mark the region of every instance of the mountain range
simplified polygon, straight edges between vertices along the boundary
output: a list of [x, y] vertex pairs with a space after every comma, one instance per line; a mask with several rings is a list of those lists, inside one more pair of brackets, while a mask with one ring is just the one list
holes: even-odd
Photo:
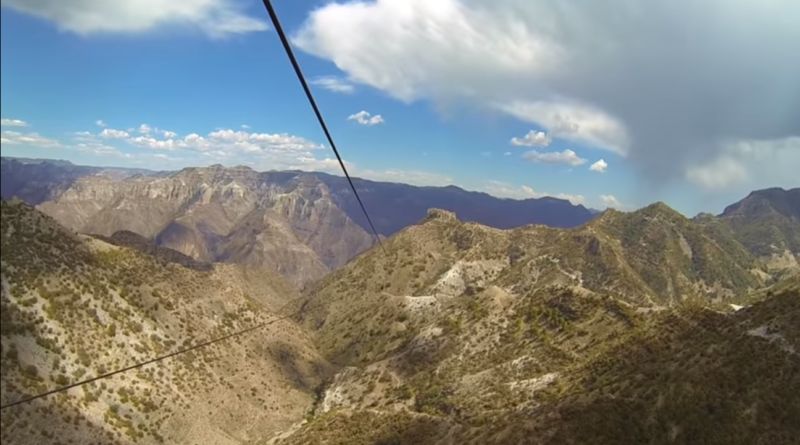
[[659, 202], [633, 213], [609, 212], [573, 230], [534, 226], [502, 230], [459, 220], [454, 213], [432, 208], [425, 219], [385, 240], [385, 251], [374, 247], [298, 294], [288, 282], [267, 268], [228, 264], [202, 264], [136, 234], [120, 232], [110, 237], [77, 235], [38, 210], [17, 200], [2, 203], [2, 404], [260, 323], [270, 323], [262, 331], [28, 404], [11, 407], [1, 416], [3, 440], [15, 443], [72, 443], [389, 444], [635, 443], [790, 444], [800, 433], [800, 399], [785, 396], [800, 391], [796, 358], [800, 340], [800, 278], [792, 267], [778, 268], [743, 247], [731, 231], [716, 233], [722, 223], [696, 223]]
[[[346, 190], [325, 183], [339, 178], [296, 172], [265, 172], [217, 166], [162, 173], [123, 172], [112, 178], [101, 170], [58, 184], [41, 177], [36, 188], [18, 184], [14, 190], [37, 190], [50, 198], [33, 207], [16, 199], [2, 202], [2, 404], [265, 322], [262, 329], [146, 367], [2, 411], [2, 440], [14, 443], [131, 443], [314, 444], [625, 444], [630, 443], [793, 444], [800, 435], [800, 399], [786, 395], [799, 393], [800, 303], [800, 189], [756, 190], [718, 215], [702, 214], [690, 219], [659, 202], [632, 212], [608, 210], [575, 225], [522, 224], [499, 228], [462, 218], [460, 213], [436, 207], [384, 238], [382, 249], [346, 209]], [[382, 184], [370, 192], [391, 202], [389, 190], [403, 190], [392, 202], [420, 204], [427, 188]], [[465, 193], [465, 199], [481, 199], [459, 189], [433, 188], [432, 194]], [[316, 259], [325, 269], [303, 269]], [[362, 241], [361, 253], [346, 249]]]
[[[150, 172], [141, 170], [76, 166], [64, 161], [25, 160], [2, 158], [2, 196], [7, 199], [17, 197], [39, 208], [69, 228], [78, 232], [110, 236], [117, 231], [127, 230], [154, 240], [159, 245], [177, 250], [199, 261], [264, 265], [286, 276], [299, 287], [318, 279], [374, 244], [374, 236], [345, 178], [324, 174], [293, 171], [259, 173], [247, 167], [224, 168], [218, 165], [205, 168], [189, 168], [176, 172]], [[439, 207], [458, 212], [462, 218], [500, 228], [509, 228], [530, 224], [544, 224], [556, 227], [573, 227], [590, 220], [594, 215], [586, 208], [555, 198], [530, 199], [521, 201], [496, 198], [483, 193], [469, 192], [456, 187], [418, 187], [402, 184], [376, 182], [355, 178], [354, 182], [380, 236], [387, 237], [422, 219], [429, 208]]]

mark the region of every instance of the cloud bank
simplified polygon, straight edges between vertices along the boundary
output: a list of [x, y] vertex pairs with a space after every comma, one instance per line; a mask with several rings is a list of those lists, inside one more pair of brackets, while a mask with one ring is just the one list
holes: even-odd
[[[645, 2], [576, 0], [569, 2], [550, 0], [364, 0], [329, 3], [314, 10], [293, 38], [294, 43], [307, 52], [333, 62], [352, 81], [373, 87], [401, 101], [468, 101], [538, 126], [549, 136], [624, 156], [644, 182], [657, 187], [684, 180], [708, 189], [732, 187], [743, 182], [714, 177], [714, 168], [745, 177], [749, 185], [768, 186], [778, 177], [786, 177], [800, 165], [800, 151], [787, 149], [800, 134], [800, 23], [800, 2], [784, 0], [653, 0]], [[768, 168], [750, 163], [753, 159], [783, 161]]]

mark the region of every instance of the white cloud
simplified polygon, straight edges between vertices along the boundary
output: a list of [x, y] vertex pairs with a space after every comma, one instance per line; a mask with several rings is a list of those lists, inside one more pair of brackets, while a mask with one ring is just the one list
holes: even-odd
[[364, 111], [359, 112], [349, 116], [347, 120], [353, 120], [357, 122], [362, 125], [373, 125], [385, 123], [383, 119], [380, 115], [371, 116], [370, 112]]
[[53, 22], [61, 29], [83, 35], [110, 33], [142, 33], [161, 28], [174, 29], [178, 26], [190, 26], [200, 30], [212, 38], [221, 38], [226, 36], [267, 30], [268, 26], [265, 21], [245, 15], [240, 1], [230, 0], [129, 0], [119, 1], [97, 0], [36, 0], [3, 0], [3, 6]]
[[561, 152], [540, 152], [533, 150], [526, 152], [523, 156], [524, 159], [534, 162], [538, 162], [548, 164], [561, 164], [575, 166], [583, 165], [588, 161], [585, 159], [578, 156], [573, 150], [566, 149]]
[[121, 130], [106, 128], [100, 133], [100, 137], [107, 139], [124, 139], [130, 136], [128, 132]]
[[334, 92], [348, 94], [355, 92], [355, 86], [343, 78], [335, 76], [322, 76], [311, 80], [310, 83], [321, 87], [327, 90]]
[[225, 129], [221, 129], [212, 132], [205, 136], [194, 133], [187, 135], [182, 138], [158, 138], [148, 135], [143, 135], [129, 138], [125, 140], [132, 145], [139, 147], [157, 150], [173, 151], [184, 150], [207, 153], [211, 156], [227, 156], [239, 154], [273, 155], [290, 154], [307, 156], [310, 151], [324, 149], [323, 145], [309, 141], [301, 137], [284, 134], [255, 133]]
[[102, 120], [96, 120], [95, 123], [96, 126], [104, 128], [108, 125]]
[[800, 65], [792, 61], [800, 51], [800, 2], [751, 0], [704, 0], [631, 2], [627, 0], [560, 2], [553, 0], [356, 0], [327, 1], [312, 12], [292, 40], [303, 50], [335, 64], [350, 81], [380, 90], [403, 102], [426, 100], [449, 105], [463, 101], [503, 112], [539, 126], [553, 138], [603, 148], [625, 156], [639, 177], [660, 185], [684, 177], [687, 162], [708, 162], [726, 151], [715, 142], [722, 139], [780, 139], [799, 135], [800, 109]]
[[609, 150], [623, 156], [627, 153], [629, 142], [627, 131], [621, 122], [599, 109], [585, 105], [567, 102], [547, 102], [541, 101], [529, 102], [516, 101], [505, 104], [498, 105], [498, 108], [524, 121], [534, 123], [542, 126], [548, 130], [548, 136], [588, 145]]
[[42, 136], [37, 133], [24, 133], [13, 131], [7, 131], [2, 131], [0, 138], [0, 143], [11, 145], [28, 145], [40, 147], [57, 147], [61, 146], [59, 141]]
[[125, 158], [131, 158], [134, 156], [129, 153], [125, 153], [114, 147], [97, 142], [81, 142], [68, 148], [73, 148], [80, 152], [93, 154], [101, 156], [115, 156]]
[[779, 186], [796, 187], [800, 168], [800, 136], [774, 140], [742, 140], [723, 144], [719, 155], [707, 161], [688, 165], [685, 170], [685, 177], [692, 183], [712, 192], [725, 191], [739, 191], [766, 186]]
[[178, 135], [176, 132], [157, 128], [156, 127], [155, 132], [158, 134], [167, 139], [174, 139], [178, 137]]
[[29, 125], [28, 123], [22, 120], [16, 119], [3, 118], [1, 119], [0, 120], [0, 126], [24, 127], [28, 127]]
[[603, 173], [607, 170], [608, 165], [606, 161], [603, 160], [605, 159], [600, 159], [594, 163], [590, 166], [590, 170], [593, 171]]
[[625, 207], [615, 196], [611, 195], [607, 195], [603, 194], [605, 195], [600, 195], [600, 201], [605, 208], [609, 208], [622, 209]]
[[530, 187], [525, 185], [517, 186], [501, 181], [489, 181], [480, 189], [491, 195], [503, 198], [520, 199], [524, 199], [549, 197], [553, 197], [567, 200], [576, 205], [581, 204], [585, 204], [586, 200], [584, 195], [559, 193], [555, 194], [537, 191]]
[[149, 125], [145, 124], [141, 124], [138, 129], [138, 132], [142, 134], [147, 135], [151, 133], [152, 129]]
[[544, 147], [548, 146], [551, 142], [551, 140], [547, 134], [541, 131], [536, 131], [530, 130], [525, 136], [521, 138], [513, 137], [510, 141], [512, 145], [517, 146], [531, 146]]
[[[318, 159], [311, 156], [301, 156], [293, 163], [286, 168], [291, 170], [314, 171], [320, 171], [343, 175], [338, 160], [331, 158]], [[345, 166], [350, 174], [353, 175], [354, 164], [347, 161], [345, 161]]]
[[410, 184], [420, 186], [445, 186], [454, 184], [454, 179], [448, 176], [436, 173], [414, 170], [402, 170], [394, 169], [388, 170], [354, 169], [351, 175], [367, 179], [378, 181], [401, 183]]
[[248, 130], [252, 128], [250, 126], [246, 124], [242, 124], [240, 127], [243, 129]]

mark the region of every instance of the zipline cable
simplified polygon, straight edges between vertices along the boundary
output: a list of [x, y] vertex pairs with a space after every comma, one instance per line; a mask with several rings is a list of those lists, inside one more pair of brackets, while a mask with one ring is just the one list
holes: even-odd
[[280, 23], [276, 12], [272, 4], [271, 0], [263, 0], [263, 3], [270, 17], [274, 27], [279, 36], [284, 49], [294, 69], [296, 75], [302, 86], [307, 98], [326, 137], [355, 196], [360, 207], [365, 216], [370, 227], [384, 253], [388, 254], [374, 225], [349, 174], [325, 122], [300, 67], [296, 59], [293, 51]]

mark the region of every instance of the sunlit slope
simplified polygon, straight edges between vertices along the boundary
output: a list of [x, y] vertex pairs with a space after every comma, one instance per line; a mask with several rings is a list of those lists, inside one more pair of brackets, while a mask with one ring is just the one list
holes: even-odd
[[301, 328], [283, 317], [282, 306], [299, 296], [279, 275], [269, 271], [222, 264], [205, 271], [192, 269], [69, 232], [48, 217], [25, 204], [2, 201], [2, 404], [154, 357], [176, 349], [265, 322], [274, 322], [263, 329], [136, 370], [36, 401], [2, 411], [2, 441], [17, 444], [68, 443], [241, 443], [271, 434], [302, 417], [311, 405], [313, 389], [329, 369]]
[[[547, 318], [524, 318], [496, 347], [501, 350], [532, 336], [529, 321], [535, 320], [537, 336], [548, 331], [549, 348], [566, 352], [562, 363], [541, 361], [547, 354], [529, 345], [517, 352], [517, 359], [505, 361], [498, 358], [483, 373], [459, 374], [453, 364], [459, 361], [459, 347], [448, 358], [429, 365], [429, 385], [413, 379], [366, 407], [356, 401], [339, 409], [325, 412], [281, 443], [288, 444], [484, 444], [488, 445], [533, 444], [671, 444], [676, 443], [735, 444], [794, 444], [800, 436], [800, 398], [792, 396], [800, 392], [800, 374], [798, 370], [800, 343], [800, 282], [786, 283], [763, 301], [734, 313], [721, 314], [693, 303], [655, 313], [638, 314], [619, 311], [631, 325], [600, 336], [598, 331], [589, 334], [593, 346], [586, 350], [568, 346], [583, 336], [581, 329], [598, 324], [578, 314], [556, 330]], [[391, 380], [380, 375], [364, 377], [366, 385], [353, 381], [347, 389], [351, 391], [363, 387], [384, 388]], [[589, 299], [576, 306], [575, 295], [563, 294], [557, 297], [564, 315], [570, 313], [567, 308], [598, 306]], [[489, 378], [465, 392], [464, 385], [483, 376]], [[341, 395], [345, 377], [333, 383]], [[457, 342], [465, 349], [472, 348], [473, 342]], [[329, 390], [321, 405], [338, 392]], [[520, 370], [527, 370], [529, 376], [521, 380]]]

